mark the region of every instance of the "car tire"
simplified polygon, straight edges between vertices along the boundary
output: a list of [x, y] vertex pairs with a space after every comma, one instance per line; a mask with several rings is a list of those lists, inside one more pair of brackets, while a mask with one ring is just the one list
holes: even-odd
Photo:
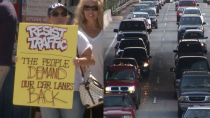
[[179, 22], [179, 18], [177, 16], [177, 22]]
[[138, 97], [139, 102], [138, 102], [140, 106], [140, 98], [141, 98], [139, 93], [139, 99]]
[[177, 33], [177, 42], [179, 45], [179, 35]]
[[155, 29], [159, 28], [158, 27], [158, 25], [156, 23]]
[[177, 99], [177, 94], [174, 90], [174, 99]]
[[178, 104], [178, 117], [181, 117], [183, 113], [183, 112], [179, 106]]
[[137, 95], [135, 100], [136, 108], [137, 109], [139, 109], [139, 98], [140, 100], [139, 95]]

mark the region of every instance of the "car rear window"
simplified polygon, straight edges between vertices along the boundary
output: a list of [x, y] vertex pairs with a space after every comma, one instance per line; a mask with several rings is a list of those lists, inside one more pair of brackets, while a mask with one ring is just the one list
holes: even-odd
[[195, 2], [193, 1], [180, 1], [179, 4], [179, 6], [195, 6]]
[[194, 71], [208, 71], [209, 69], [208, 65], [209, 65], [207, 61], [208, 60], [196, 58], [183, 58], [181, 59], [180, 59], [178, 63], [177, 68], [179, 71], [187, 71], [185, 70]]
[[184, 39], [194, 39], [192, 38], [197, 39], [203, 39], [204, 38], [204, 34], [201, 32], [185, 32], [184, 37]]
[[133, 14], [132, 18], [137, 18], [142, 17], [148, 19], [149, 19], [149, 16], [146, 14]]
[[146, 12], [150, 15], [148, 16], [155, 16], [155, 11], [153, 10], [146, 10], [143, 9], [139, 11], [142, 12]]
[[190, 10], [186, 10], [185, 9], [184, 14], [196, 14], [201, 15], [201, 12], [199, 10], [195, 10], [189, 9]]
[[197, 42], [192, 43], [190, 42], [191, 43], [184, 42], [179, 44], [178, 52], [185, 53], [197, 53], [202, 52], [202, 48], [200, 42], [195, 43]]
[[145, 50], [141, 49], [125, 49], [123, 53], [122, 57], [129, 57], [137, 59], [142, 58], [146, 58], [147, 57], [146, 52]]
[[150, 7], [148, 6], [136, 6], [133, 8], [133, 12], [138, 12], [142, 9], [148, 9]]
[[202, 25], [202, 22], [200, 17], [181, 17], [180, 21], [180, 25]]
[[127, 47], [144, 47], [143, 41], [139, 41], [131, 40], [130, 41], [128, 40], [124, 41], [126, 40], [122, 41], [121, 42], [119, 46], [120, 49], [123, 49]]
[[119, 30], [122, 31], [133, 31], [146, 30], [146, 27], [144, 22], [142, 21], [124, 21], [122, 22], [121, 22]]

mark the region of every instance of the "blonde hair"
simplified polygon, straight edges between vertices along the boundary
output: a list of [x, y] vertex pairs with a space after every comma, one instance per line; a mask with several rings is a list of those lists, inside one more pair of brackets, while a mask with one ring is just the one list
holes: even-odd
[[[83, 8], [84, 6], [86, 1], [89, 1], [87, 0], [80, 0], [79, 4], [78, 5], [75, 10], [75, 17], [73, 21], [73, 24], [76, 25], [77, 25], [84, 30], [85, 30], [85, 25], [87, 21], [85, 17]], [[103, 10], [104, 12], [103, 7], [103, 0], [91, 0], [97, 3], [98, 9], [98, 16], [96, 26], [98, 28], [103, 29]]]

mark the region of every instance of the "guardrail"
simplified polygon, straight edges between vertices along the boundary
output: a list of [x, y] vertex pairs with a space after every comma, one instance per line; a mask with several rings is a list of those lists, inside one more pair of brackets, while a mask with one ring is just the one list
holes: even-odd
[[114, 12], [118, 12], [122, 10], [128, 6], [129, 5], [136, 2], [137, 2], [138, 4], [139, 0], [130, 0], [124, 3], [124, 4], [119, 7], [115, 9], [112, 8], [112, 11], [114, 15]]
[[104, 22], [104, 29], [107, 27], [112, 20], [111, 9], [109, 9], [105, 11], [104, 14], [103, 18]]

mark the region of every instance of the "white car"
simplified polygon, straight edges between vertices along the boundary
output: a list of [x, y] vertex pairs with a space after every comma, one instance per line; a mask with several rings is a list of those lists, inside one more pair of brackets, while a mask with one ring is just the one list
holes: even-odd
[[133, 12], [131, 19], [132, 18], [142, 18], [140, 17], [146, 18], [151, 28], [151, 20], [148, 13], [146, 12]]
[[202, 13], [202, 10], [200, 8], [196, 7], [186, 7], [183, 11], [183, 13], [180, 13], [180, 17], [181, 16], [185, 14], [196, 14], [200, 15], [202, 23], [204, 22], [204, 17], [205, 13]]

